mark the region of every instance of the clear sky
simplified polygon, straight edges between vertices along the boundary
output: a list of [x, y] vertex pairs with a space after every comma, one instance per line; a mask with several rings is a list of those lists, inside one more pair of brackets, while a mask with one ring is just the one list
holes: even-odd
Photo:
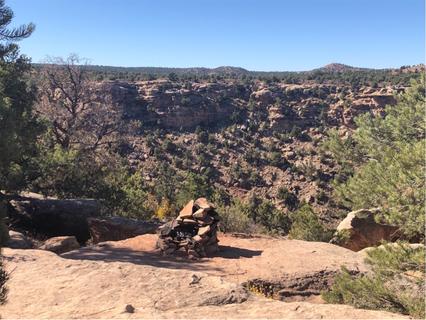
[[90, 60], [92, 64], [121, 66], [141, 66], [186, 67], [193, 66], [214, 67], [226, 65], [245, 67], [250, 70], [308, 70], [333, 62], [338, 62], [355, 66], [379, 68], [423, 63], [425, 58], [425, 0], [5, 0], [15, 13], [15, 24], [30, 22], [36, 23], [36, 30], [30, 38], [21, 42], [21, 51], [31, 57], [34, 62], [39, 62], [47, 56], [66, 56], [70, 53], [76, 53]]

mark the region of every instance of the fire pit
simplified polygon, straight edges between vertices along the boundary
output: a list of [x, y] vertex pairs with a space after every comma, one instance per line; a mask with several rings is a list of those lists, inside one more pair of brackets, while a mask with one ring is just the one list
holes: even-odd
[[189, 201], [180, 212], [178, 217], [160, 227], [160, 232], [157, 245], [165, 255], [169, 255], [182, 248], [185, 249], [189, 257], [196, 258], [205, 257], [213, 253], [218, 251], [217, 227], [220, 220], [219, 216], [215, 210], [214, 205], [204, 198]]

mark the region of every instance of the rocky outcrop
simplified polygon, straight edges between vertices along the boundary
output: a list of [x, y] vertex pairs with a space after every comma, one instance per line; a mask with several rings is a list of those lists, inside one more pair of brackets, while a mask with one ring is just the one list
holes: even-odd
[[[260, 111], [268, 113], [272, 129], [288, 130], [295, 125], [301, 127], [311, 126], [318, 123], [318, 118], [324, 108], [326, 112], [335, 108], [339, 100], [336, 85], [328, 84], [289, 84], [277, 83], [267, 84], [259, 81], [256, 85], [237, 83], [233, 81], [211, 82], [191, 82], [179, 83], [163, 79], [151, 81], [142, 81], [131, 83], [114, 81], [103, 84], [111, 93], [116, 103], [123, 105], [126, 117], [142, 120], [143, 124], [172, 129], [188, 129], [203, 126], [215, 125], [228, 123], [231, 115], [235, 112], [247, 111], [247, 106], [250, 102]], [[375, 109], [381, 109], [387, 104], [394, 104], [395, 100], [391, 92], [384, 92], [371, 88], [371, 90], [353, 92], [351, 96], [352, 103], [349, 107], [352, 116]], [[275, 106], [277, 101], [281, 101], [281, 106]]]
[[79, 244], [74, 236], [62, 236], [60, 237], [54, 237], [47, 240], [38, 248], [44, 250], [45, 250], [53, 252], [57, 254], [61, 254], [70, 251], [80, 248]]
[[374, 217], [379, 209], [362, 209], [356, 211], [350, 212], [347, 216], [338, 226], [334, 237], [331, 242], [354, 251], [358, 251], [365, 248], [379, 245], [383, 240], [388, 241], [393, 241], [398, 238], [397, 227], [384, 224], [377, 223]]
[[92, 243], [97, 243], [107, 241], [115, 241], [122, 240], [149, 233], [155, 233], [159, 225], [159, 224], [153, 222], [139, 221], [138, 220], [121, 217], [109, 217], [107, 218], [88, 218], [89, 231], [91, 237]]
[[239, 106], [239, 99], [248, 99], [247, 90], [244, 86], [237, 85], [230, 83], [193, 83], [186, 85], [165, 80], [156, 80], [154, 81], [143, 81], [133, 84], [129, 84], [121, 82], [112, 82], [108, 84], [115, 101], [123, 105], [125, 109], [125, 113], [131, 117], [140, 119], [147, 125], [152, 125], [174, 129], [187, 128], [194, 128], [198, 125], [207, 125], [216, 124], [228, 120], [235, 108]]
[[[338, 318], [353, 319], [404, 319], [408, 317], [392, 313], [358, 309], [343, 305], [317, 304], [306, 301], [288, 302], [266, 299], [245, 289], [241, 284], [253, 279], [269, 280], [283, 278], [282, 284], [297, 285], [303, 282], [303, 277], [312, 276], [308, 282], [320, 282], [327, 277], [326, 272], [320, 274], [321, 270], [338, 270], [342, 264], [350, 268], [363, 268], [362, 257], [355, 252], [329, 244], [262, 237], [240, 238], [221, 235], [221, 253], [212, 258], [193, 261], [176, 257], [163, 257], [155, 247], [156, 236], [148, 234], [123, 241], [102, 243], [96, 246], [83, 248], [59, 256], [43, 250], [16, 250], [5, 248], [3, 252], [7, 271], [13, 270], [13, 276], [8, 282], [9, 291], [8, 302], [0, 307], [0, 312], [4, 318], [124, 318], [211, 319], [224, 318], [257, 319], [266, 317], [280, 319], [334, 319]], [[297, 271], [298, 278], [289, 276]], [[292, 288], [282, 288], [288, 293]], [[317, 275], [319, 280], [312, 279]]]
[[23, 230], [27, 231], [36, 237], [45, 238], [68, 235], [73, 236], [81, 243], [85, 243], [90, 237], [89, 229], [87, 221], [87, 217], [98, 215], [101, 209], [99, 201], [87, 199], [68, 199], [64, 200], [50, 199], [24, 198], [26, 199], [11, 200], [9, 210], [10, 227], [14, 229]]

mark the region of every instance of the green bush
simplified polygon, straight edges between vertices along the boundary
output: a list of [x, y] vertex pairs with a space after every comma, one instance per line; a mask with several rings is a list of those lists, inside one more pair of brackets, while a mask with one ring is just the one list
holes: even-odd
[[317, 216], [312, 209], [310, 205], [305, 204], [290, 215], [291, 221], [292, 221], [291, 226], [289, 233], [289, 236], [294, 239], [304, 240], [309, 241], [320, 241], [327, 242], [331, 239], [333, 234], [333, 230], [327, 229], [319, 220]]
[[288, 216], [283, 212], [275, 207], [273, 203], [267, 200], [262, 199], [256, 196], [253, 196], [246, 201], [247, 202], [242, 203], [241, 209], [247, 216], [251, 218], [254, 223], [263, 226], [266, 231], [270, 233], [287, 234], [290, 227], [290, 220]]
[[36, 178], [32, 181], [31, 188], [36, 192], [40, 192], [45, 195], [54, 196], [61, 198], [94, 198], [102, 201], [108, 214], [114, 214], [132, 217], [146, 218], [147, 214], [144, 204], [145, 194], [140, 173], [132, 174], [121, 157], [115, 154], [109, 154], [105, 153], [102, 159], [95, 154], [89, 153], [82, 153], [76, 150], [65, 150], [57, 145], [53, 150], [49, 148], [42, 148], [38, 157], [35, 172]]
[[176, 196], [176, 201], [177, 207], [183, 207], [186, 203], [192, 199], [196, 199], [200, 197], [210, 198], [213, 193], [213, 189], [209, 180], [205, 175], [201, 175], [194, 173], [190, 172], [185, 175], [183, 183], [179, 186], [179, 190]]
[[251, 218], [247, 216], [244, 204], [237, 200], [234, 200], [230, 205], [226, 206], [218, 206], [217, 210], [219, 214], [221, 219], [220, 226], [221, 231], [226, 232], [236, 232], [250, 234], [259, 233], [263, 233], [264, 231], [261, 226], [257, 225]]
[[324, 300], [329, 303], [340, 303], [349, 304], [359, 308], [386, 310], [406, 314], [416, 318], [425, 319], [425, 251], [424, 247], [412, 248], [409, 245], [402, 243], [396, 244], [388, 244], [368, 251], [366, 261], [371, 267], [371, 273], [355, 276], [351, 275], [347, 269], [343, 268], [342, 272], [336, 277], [333, 285], [330, 291], [322, 293]]
[[280, 187], [278, 190], [277, 194], [277, 198], [284, 201], [284, 203], [290, 210], [294, 210], [297, 207], [298, 203], [298, 199], [296, 195], [288, 190], [286, 187]]

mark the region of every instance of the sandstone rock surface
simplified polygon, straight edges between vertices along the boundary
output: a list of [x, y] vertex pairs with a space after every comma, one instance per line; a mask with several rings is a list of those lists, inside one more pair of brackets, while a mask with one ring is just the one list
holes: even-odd
[[16, 231], [10, 230], [9, 233], [9, 240], [6, 242], [5, 247], [16, 249], [29, 249], [33, 247], [32, 243], [25, 235], [21, 233]]
[[[215, 318], [250, 319], [268, 318], [311, 319], [409, 319], [401, 315], [384, 312], [355, 309], [349, 306], [310, 303], [306, 301], [288, 302], [267, 299], [245, 290], [243, 284], [251, 279], [277, 279], [282, 276], [288, 280], [291, 274], [296, 272], [300, 275], [325, 270], [336, 270], [343, 264], [350, 268], [363, 269], [362, 255], [331, 244], [267, 238], [242, 238], [220, 235], [222, 249], [215, 257], [194, 261], [181, 257], [163, 257], [155, 248], [156, 235], [147, 234], [123, 241], [102, 243], [58, 256], [50, 252], [38, 250], [17, 250], [5, 248], [3, 252], [7, 270], [12, 271], [8, 285], [10, 290], [7, 304], [0, 306], [0, 312], [4, 318], [82, 318], [189, 319], [211, 319]], [[134, 308], [133, 313], [125, 312], [128, 304]]]
[[[374, 219], [376, 209], [361, 209], [349, 213], [345, 219], [339, 224], [336, 230], [336, 236], [331, 241], [331, 242], [354, 251], [358, 251], [365, 248], [379, 245], [382, 240], [389, 241], [396, 240], [398, 227], [377, 223]], [[344, 239], [339, 239], [340, 236]]]
[[79, 244], [74, 236], [61, 236], [59, 237], [54, 237], [46, 240], [39, 248], [40, 249], [49, 251], [53, 252], [57, 254], [61, 254], [70, 251], [80, 248]]

